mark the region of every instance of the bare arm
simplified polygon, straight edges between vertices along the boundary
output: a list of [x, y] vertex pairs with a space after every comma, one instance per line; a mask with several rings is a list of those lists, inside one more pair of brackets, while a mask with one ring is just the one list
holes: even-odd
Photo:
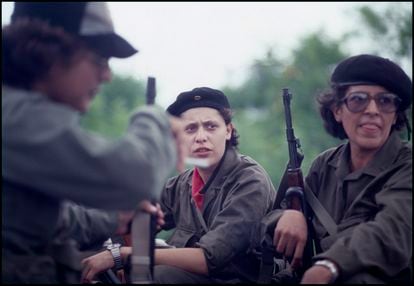
[[174, 248], [170, 249], [156, 249], [155, 254], [155, 263], [158, 264], [174, 266], [193, 273], [208, 275], [208, 270], [206, 261], [203, 250], [200, 248]]
[[[202, 248], [172, 248], [170, 249], [155, 249], [155, 264], [171, 265], [193, 273], [208, 275], [208, 270], [206, 261]], [[108, 269], [112, 268], [114, 265], [112, 254], [106, 250], [92, 256], [86, 258], [82, 261], [83, 269], [81, 282], [86, 283], [90, 283], [97, 274]], [[126, 263], [128, 257], [132, 252], [132, 247], [121, 247], [121, 255], [123, 263]]]

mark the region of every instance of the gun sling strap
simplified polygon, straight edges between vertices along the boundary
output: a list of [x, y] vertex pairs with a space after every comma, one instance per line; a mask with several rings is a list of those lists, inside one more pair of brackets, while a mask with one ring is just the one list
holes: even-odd
[[[272, 275], [277, 273], [281, 269], [281, 265], [278, 265], [279, 259], [274, 259], [274, 254], [272, 240], [270, 236], [266, 234], [262, 247], [261, 261], [260, 270], [258, 281], [259, 284], [266, 284], [271, 283]], [[333, 219], [319, 201], [316, 197], [312, 191], [306, 188], [304, 189], [306, 202], [307, 202], [318, 219], [328, 232], [331, 236], [337, 233], [337, 225]], [[274, 204], [274, 208], [279, 207], [285, 195], [287, 188], [287, 169], [286, 169], [278, 189], [276, 199]]]
[[[305, 194], [305, 199], [318, 219], [328, 232], [331, 236], [337, 233], [337, 225], [333, 219], [319, 201], [315, 195], [312, 191], [305, 188], [304, 192]], [[287, 182], [287, 169], [286, 169], [278, 189], [276, 199], [274, 204], [274, 208], [278, 208], [285, 195], [285, 193], [288, 187]]]

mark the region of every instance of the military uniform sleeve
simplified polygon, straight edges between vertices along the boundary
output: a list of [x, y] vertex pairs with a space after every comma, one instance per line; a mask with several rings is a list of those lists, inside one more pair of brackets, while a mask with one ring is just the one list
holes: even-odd
[[115, 233], [118, 223], [118, 212], [106, 212], [101, 210], [83, 207], [72, 202], [66, 201], [62, 205], [61, 211], [57, 225], [56, 234], [54, 237], [54, 242], [59, 244], [60, 243], [72, 239], [76, 241], [79, 246], [80, 250], [93, 248], [102, 246], [102, 243]]
[[199, 245], [204, 251], [205, 256], [210, 275], [219, 271], [230, 262], [239, 254], [246, 253], [250, 245], [251, 231], [256, 223], [262, 219], [265, 214], [269, 211], [273, 203], [275, 192], [273, 187], [269, 179], [264, 174], [248, 168], [243, 170], [231, 185], [224, 185], [220, 191], [228, 190], [228, 194], [226, 199], [223, 203], [223, 208], [217, 215], [208, 232], [199, 240]]
[[156, 198], [159, 196], [165, 181], [173, 170], [176, 160], [176, 149], [167, 116], [162, 109], [155, 107], [142, 107], [132, 115], [128, 129], [127, 134], [117, 141], [112, 141], [81, 128], [78, 123], [78, 118], [74, 112], [68, 108], [60, 105], [45, 102], [41, 104], [28, 107], [22, 106], [15, 106], [15, 110], [9, 114], [6, 129], [10, 131], [3, 143], [3, 150], [6, 155], [3, 161], [3, 175], [12, 181], [23, 184], [30, 183], [33, 188], [50, 196], [68, 199], [84, 205], [96, 208], [114, 209], [134, 209], [140, 200]]
[[163, 230], [168, 230], [172, 229], [176, 227], [176, 224], [174, 218], [174, 205], [175, 205], [177, 200], [178, 200], [175, 195], [177, 190], [178, 177], [177, 176], [173, 178], [170, 178], [167, 182], [165, 187], [161, 195], [160, 205], [162, 210], [164, 214], [164, 219], [165, 223], [162, 227]]

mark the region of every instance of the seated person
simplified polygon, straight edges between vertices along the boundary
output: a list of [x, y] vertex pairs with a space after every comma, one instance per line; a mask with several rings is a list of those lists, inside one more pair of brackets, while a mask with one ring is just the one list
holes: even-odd
[[[181, 93], [173, 104], [168, 107], [168, 112], [184, 119], [185, 132], [184, 141], [190, 155], [196, 159], [203, 159], [207, 164], [196, 166], [168, 180], [160, 202], [165, 222], [161, 229], [168, 230], [175, 228], [167, 242], [176, 248], [155, 249], [155, 260], [154, 279], [156, 283], [233, 283], [255, 281], [259, 267], [256, 257], [248, 253], [251, 230], [255, 222], [259, 221], [271, 210], [275, 196], [275, 190], [267, 173], [260, 165], [249, 157], [237, 152], [238, 136], [231, 120], [231, 109], [227, 97], [219, 90], [203, 87]], [[114, 266], [114, 261], [109, 251], [105, 251], [84, 259], [83, 282], [91, 282], [96, 274]], [[124, 262], [131, 251], [131, 247], [121, 247], [121, 255]]]
[[[336, 68], [331, 77], [331, 90], [319, 95], [320, 111], [326, 130], [333, 136], [348, 141], [322, 153], [313, 161], [305, 182], [305, 195], [313, 193], [336, 225], [336, 232], [329, 233], [322, 223], [323, 218], [317, 210], [311, 224], [315, 234], [315, 242], [317, 253], [313, 258], [314, 263], [304, 274], [301, 282], [314, 284], [327, 283], [403, 283], [411, 284], [412, 240], [412, 149], [410, 144], [402, 141], [398, 132], [406, 126], [410, 133], [410, 128], [406, 113], [411, 104], [412, 92], [412, 82], [405, 72], [397, 65], [388, 59], [372, 55], [360, 55], [344, 59]], [[274, 210], [265, 220], [274, 234], [274, 245], [277, 251], [298, 260], [302, 258], [299, 254], [303, 253], [303, 240], [307, 235], [306, 221], [301, 212], [293, 210]]]

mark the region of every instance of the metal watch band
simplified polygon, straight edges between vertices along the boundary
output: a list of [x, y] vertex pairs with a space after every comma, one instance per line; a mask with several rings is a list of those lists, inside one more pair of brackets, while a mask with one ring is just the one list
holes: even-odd
[[115, 243], [115, 244], [110, 245], [109, 244], [108, 249], [111, 253], [114, 261], [114, 266], [116, 270], [119, 270], [123, 268], [123, 266], [120, 253], [120, 244]]
[[330, 271], [332, 275], [332, 279], [331, 279], [330, 283], [332, 283], [337, 279], [339, 275], [338, 270], [336, 266], [333, 262], [330, 261], [325, 259], [326, 260], [320, 260], [316, 261], [314, 265], [324, 266], [326, 268]]

